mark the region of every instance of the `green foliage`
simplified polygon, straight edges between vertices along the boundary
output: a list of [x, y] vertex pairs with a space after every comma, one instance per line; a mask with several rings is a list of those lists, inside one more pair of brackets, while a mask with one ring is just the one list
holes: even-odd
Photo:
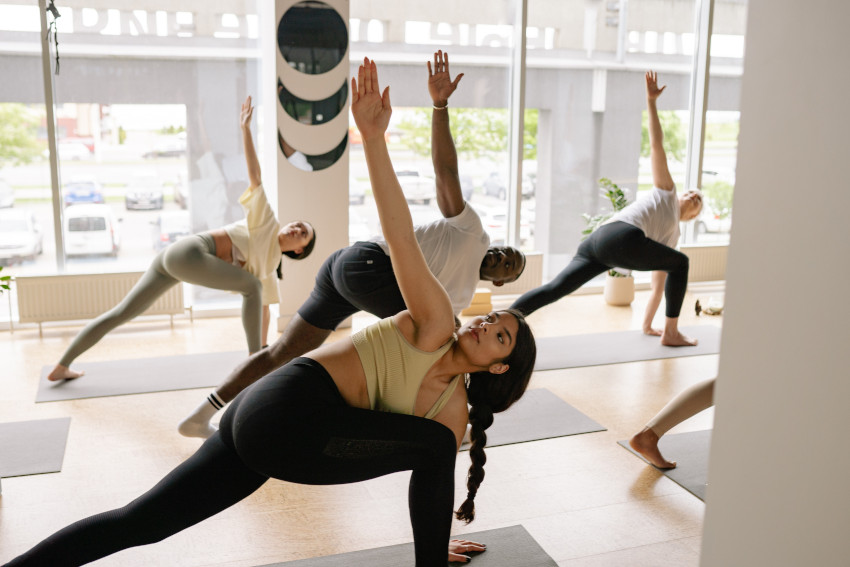
[[[612, 210], [608, 212], [602, 213], [592, 216], [586, 213], [582, 213], [582, 218], [586, 221], [587, 225], [582, 232], [582, 240], [587, 238], [594, 231], [617, 212], [627, 206], [628, 202], [624, 192], [620, 187], [608, 178], [599, 178], [599, 184], [601, 189], [601, 195], [605, 197], [611, 204]], [[625, 277], [625, 275], [613, 270], [608, 270], [608, 274], [614, 277]]]
[[739, 122], [707, 123], [705, 130], [705, 138], [706, 142], [715, 142], [736, 143], [738, 139], [739, 129]]
[[178, 126], [170, 125], [160, 129], [159, 132], [160, 134], [171, 135], [180, 133], [185, 131], [185, 126]]
[[702, 191], [709, 207], [711, 211], [721, 219], [725, 219], [731, 214], [734, 188], [732, 184], [724, 181], [717, 181], [703, 186]]
[[[677, 161], [681, 161], [685, 158], [686, 144], [686, 138], [681, 120], [675, 111], [658, 111], [659, 121], [661, 125], [665, 150], [669, 157], [673, 158]], [[650, 157], [650, 148], [648, 122], [648, 116], [646, 111], [643, 111], [642, 118], [641, 157]]]
[[[10, 287], [8, 282], [11, 280], [11, 276], [0, 276], [0, 295], [5, 291], [9, 291]], [[4, 268], [0, 265], [0, 272]]]
[[0, 103], [0, 167], [7, 165], [20, 165], [30, 163], [41, 154], [41, 147], [36, 138], [38, 123], [38, 118], [29, 111], [25, 105], [17, 103]]
[[605, 197], [611, 203], [612, 211], [602, 213], [592, 216], [586, 213], [581, 214], [587, 224], [586, 228], [582, 232], [583, 236], [582, 241], [586, 238], [607, 220], [616, 212], [628, 205], [628, 202], [622, 189], [608, 178], [600, 178], [599, 183], [602, 190], [601, 195]]
[[[505, 152], [508, 147], [508, 133], [509, 117], [506, 109], [490, 109], [468, 108], [460, 109], [449, 107], [451, 129], [458, 155], [467, 159], [473, 159], [499, 156]], [[416, 154], [423, 156], [429, 156], [431, 152], [431, 109], [417, 109], [397, 125], [402, 132], [401, 142]], [[525, 112], [525, 126], [523, 140], [523, 159], [534, 160], [537, 156], [537, 144], [538, 110], [528, 108]]]

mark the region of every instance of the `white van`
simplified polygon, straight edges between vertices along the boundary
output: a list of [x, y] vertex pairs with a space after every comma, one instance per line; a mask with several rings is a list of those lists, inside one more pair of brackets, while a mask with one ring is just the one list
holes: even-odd
[[104, 204], [84, 204], [67, 208], [64, 212], [64, 229], [66, 256], [75, 256], [93, 254], [107, 254], [115, 257], [118, 253], [120, 243], [119, 222], [108, 205]]

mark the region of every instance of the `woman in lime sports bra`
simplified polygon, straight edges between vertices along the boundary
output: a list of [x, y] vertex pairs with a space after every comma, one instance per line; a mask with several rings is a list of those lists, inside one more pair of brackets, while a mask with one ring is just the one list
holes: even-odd
[[[469, 523], [474, 517], [473, 499], [483, 478], [485, 430], [493, 422], [493, 413], [505, 410], [524, 393], [537, 355], [531, 331], [520, 314], [501, 310], [474, 319], [456, 331], [450, 298], [428, 268], [414, 236], [410, 213], [394, 171], [384, 138], [391, 112], [389, 90], [379, 91], [376, 64], [366, 59], [352, 83], [352, 111], [362, 136], [373, 189], [394, 270], [408, 309], [344, 340], [320, 347], [257, 381], [238, 396], [224, 414], [219, 430], [192, 456], [146, 493], [124, 507], [86, 518], [54, 534], [6, 566], [78, 566], [129, 547], [153, 543], [212, 516], [250, 495], [270, 478], [306, 484], [331, 484], [355, 482], [405, 470], [412, 471], [408, 497], [417, 566], [445, 566], [448, 560], [467, 561], [464, 552], [484, 549], [477, 543], [449, 539], [452, 519], [455, 458], [469, 420], [472, 428], [467, 498], [455, 514]], [[435, 57], [438, 72], [443, 61]]]

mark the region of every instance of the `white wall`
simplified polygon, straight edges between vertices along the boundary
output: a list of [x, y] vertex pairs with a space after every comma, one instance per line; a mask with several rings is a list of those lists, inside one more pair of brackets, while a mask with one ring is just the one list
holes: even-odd
[[850, 329], [850, 79], [850, 2], [823, 0], [750, 0], [742, 96], [734, 227], [729, 255], [726, 302], [702, 554], [702, 566], [753, 566], [850, 565]]

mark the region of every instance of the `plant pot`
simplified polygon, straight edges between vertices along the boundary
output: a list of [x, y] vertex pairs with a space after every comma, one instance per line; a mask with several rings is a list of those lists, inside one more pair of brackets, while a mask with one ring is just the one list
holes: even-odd
[[635, 290], [634, 283], [634, 279], [632, 276], [616, 277], [607, 274], [604, 289], [604, 296], [605, 300], [609, 305], [618, 306], [627, 306], [631, 304], [634, 299]]

